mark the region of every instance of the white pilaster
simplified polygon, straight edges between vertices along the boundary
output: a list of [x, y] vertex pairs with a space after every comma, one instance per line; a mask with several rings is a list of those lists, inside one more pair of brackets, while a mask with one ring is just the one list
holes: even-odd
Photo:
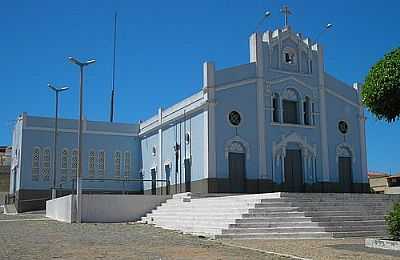
[[[162, 143], [163, 139], [162, 138], [162, 108], [159, 108], [158, 110], [158, 114], [159, 120], [158, 118], [160, 128], [159, 129], [158, 131], [159, 139], [158, 151], [159, 159], [157, 167], [158, 169], [158, 179], [162, 180], [163, 169], [162, 168], [162, 157], [163, 159]], [[156, 185], [159, 187], [164, 186], [160, 181], [160, 183]]]
[[366, 119], [364, 113], [364, 107], [362, 103], [361, 97], [362, 85], [358, 83], [354, 83], [353, 85], [354, 89], [356, 89], [358, 93], [359, 101], [359, 132], [360, 144], [361, 166], [361, 179], [363, 183], [368, 183], [368, 174], [366, 148], [365, 126], [365, 123]]
[[204, 114], [204, 176], [207, 178], [216, 178], [216, 154], [215, 119], [215, 108], [216, 104], [215, 97], [215, 65], [210, 62], [205, 62], [203, 65], [203, 89], [204, 97], [207, 101], [208, 105]]
[[258, 173], [260, 179], [267, 178], [267, 169], [266, 146], [266, 133], [265, 118], [265, 114], [264, 81], [264, 59], [262, 41], [262, 33], [256, 33], [251, 36], [251, 43], [256, 46], [252, 46], [256, 52], [251, 55], [255, 55], [256, 67], [256, 74], [257, 108], [257, 121], [258, 143], [258, 149], [259, 159], [258, 157], [259, 165], [259, 175]]
[[316, 44], [312, 47], [318, 51], [318, 57], [319, 79], [320, 111], [320, 124], [321, 144], [322, 172], [322, 181], [330, 181], [329, 162], [329, 155], [327, 135], [327, 123], [326, 102], [325, 93], [324, 70], [324, 65], [323, 52], [322, 47]]

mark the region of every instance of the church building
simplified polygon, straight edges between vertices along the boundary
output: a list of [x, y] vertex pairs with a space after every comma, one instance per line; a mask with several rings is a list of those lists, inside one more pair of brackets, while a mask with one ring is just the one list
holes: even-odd
[[[324, 54], [322, 46], [296, 32], [286, 24], [282, 29], [253, 33], [249, 40], [249, 62], [228, 68], [218, 69], [213, 62], [205, 62], [203, 66], [203, 88], [193, 95], [166, 109], [160, 108], [155, 116], [137, 124], [116, 124], [101, 122], [86, 123], [87, 129], [84, 133], [83, 176], [94, 179], [105, 178], [101, 183], [82, 185], [85, 193], [85, 186], [101, 192], [119, 192], [123, 189], [133, 193], [159, 194], [187, 192], [204, 193], [261, 193], [277, 191], [302, 192], [368, 192], [368, 184], [366, 154], [364, 109], [360, 100], [361, 85], [356, 83], [351, 87], [326, 72], [324, 68]], [[52, 144], [51, 119], [28, 117], [20, 117], [14, 132], [13, 154], [14, 170], [11, 177], [10, 194], [19, 193], [19, 189], [48, 191], [51, 186], [52, 156]], [[59, 138], [60, 148], [57, 153], [59, 171], [58, 178], [69, 180], [66, 175], [76, 173], [76, 145], [71, 138], [76, 135], [77, 122], [65, 120], [61, 125]], [[115, 182], [115, 178], [141, 180], [140, 184], [133, 182], [126, 186], [121, 186], [123, 182]], [[23, 135], [27, 130], [36, 131], [37, 136]], [[41, 178], [42, 167], [46, 168], [45, 175]], [[22, 160], [21, 153], [27, 158]]]

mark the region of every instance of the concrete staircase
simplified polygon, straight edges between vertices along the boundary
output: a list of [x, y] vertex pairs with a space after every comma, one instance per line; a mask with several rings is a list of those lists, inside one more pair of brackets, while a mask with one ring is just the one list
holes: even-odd
[[400, 201], [400, 195], [367, 194], [303, 193], [278, 193], [238, 195], [215, 197], [203, 197], [188, 193], [176, 194], [169, 200], [142, 218], [142, 222], [155, 225], [167, 229], [177, 230], [187, 233], [215, 238], [230, 239], [305, 239], [355, 237], [384, 236], [386, 232], [384, 217], [395, 201]]

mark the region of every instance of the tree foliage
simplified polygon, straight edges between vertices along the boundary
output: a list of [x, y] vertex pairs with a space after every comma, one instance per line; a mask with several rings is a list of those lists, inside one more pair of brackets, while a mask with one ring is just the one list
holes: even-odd
[[390, 212], [388, 216], [385, 216], [385, 219], [387, 226], [388, 231], [391, 239], [399, 241], [400, 239], [400, 203], [395, 203], [397, 204], [394, 204], [393, 208]]
[[382, 59], [371, 68], [365, 80], [365, 83], [361, 94], [363, 102], [367, 107], [378, 119], [387, 121], [388, 122], [394, 122], [400, 118], [400, 47], [383, 56], [385, 57]]

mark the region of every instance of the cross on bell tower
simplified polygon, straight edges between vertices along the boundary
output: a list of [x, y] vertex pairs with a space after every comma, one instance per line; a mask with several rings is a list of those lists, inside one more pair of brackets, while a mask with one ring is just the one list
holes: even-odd
[[292, 11], [290, 11], [288, 6], [286, 4], [285, 7], [284, 5], [280, 11], [284, 14], [285, 20], [285, 27], [288, 27], [288, 16], [293, 14], [290, 12]]

